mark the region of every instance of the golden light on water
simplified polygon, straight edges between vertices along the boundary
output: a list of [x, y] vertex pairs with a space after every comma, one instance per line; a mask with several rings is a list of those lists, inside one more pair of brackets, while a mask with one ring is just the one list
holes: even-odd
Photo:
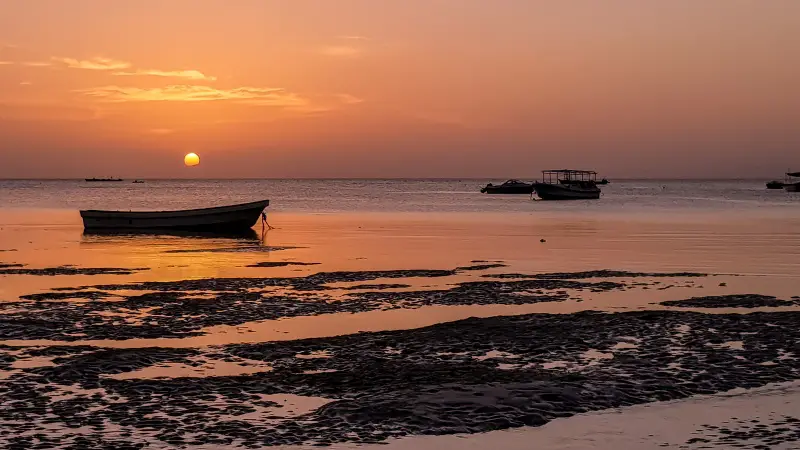
[[190, 153], [185, 156], [184, 160], [184, 164], [189, 167], [198, 165], [200, 163], [200, 159], [198, 155], [194, 153]]

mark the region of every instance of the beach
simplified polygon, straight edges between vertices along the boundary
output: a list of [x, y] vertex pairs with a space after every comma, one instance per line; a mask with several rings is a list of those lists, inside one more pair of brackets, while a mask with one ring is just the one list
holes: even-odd
[[[308, 448], [312, 446], [422, 448], [524, 448], [534, 440], [543, 448], [797, 448], [800, 426], [789, 401], [797, 398], [800, 300], [800, 196], [766, 190], [760, 181], [614, 181], [604, 188], [600, 201], [536, 202], [525, 196], [491, 196], [478, 193], [485, 180], [160, 180], [89, 187], [77, 180], [40, 181], [0, 180], [0, 370], [0, 440], [6, 448], [41, 446], [84, 448]], [[78, 209], [165, 210], [227, 204], [269, 198], [268, 220], [275, 229], [263, 233], [259, 225], [243, 236], [86, 233]]]

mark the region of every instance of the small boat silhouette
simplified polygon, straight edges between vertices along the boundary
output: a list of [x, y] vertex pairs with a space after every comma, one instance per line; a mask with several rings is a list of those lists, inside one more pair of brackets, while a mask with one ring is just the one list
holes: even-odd
[[85, 181], [88, 182], [119, 182], [124, 181], [120, 178], [112, 178], [108, 177], [110, 178], [86, 178]]
[[114, 211], [84, 210], [80, 211], [85, 230], [112, 230], [161, 229], [223, 232], [246, 231], [256, 224], [262, 212], [269, 204], [268, 199], [249, 203], [188, 210], [168, 211]]
[[491, 182], [481, 189], [481, 193], [494, 194], [531, 194], [533, 191], [533, 184], [523, 182], [515, 179], [511, 179], [500, 185], [493, 185]]

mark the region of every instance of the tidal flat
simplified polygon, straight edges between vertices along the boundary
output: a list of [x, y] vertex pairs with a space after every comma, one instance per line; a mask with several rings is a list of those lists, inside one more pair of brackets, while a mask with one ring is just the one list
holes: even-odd
[[730, 221], [720, 217], [627, 215], [619, 217], [556, 212], [507, 218], [461, 213], [431, 215], [383, 213], [274, 213], [269, 218], [278, 230], [242, 237], [83, 234], [74, 216], [65, 211], [46, 211], [22, 217], [6, 210], [0, 216], [0, 250], [0, 273], [0, 447], [5, 448], [366, 448], [486, 448], [525, 448], [532, 438], [551, 448], [795, 448], [798, 438], [797, 413], [785, 403], [800, 398], [796, 324], [800, 316], [800, 241], [795, 221]]

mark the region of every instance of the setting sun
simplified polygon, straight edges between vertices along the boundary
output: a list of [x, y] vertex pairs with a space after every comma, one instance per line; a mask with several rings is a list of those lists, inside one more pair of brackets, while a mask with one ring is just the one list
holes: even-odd
[[190, 167], [198, 165], [200, 162], [199, 156], [194, 153], [190, 153], [185, 156], [184, 161], [185, 165]]

